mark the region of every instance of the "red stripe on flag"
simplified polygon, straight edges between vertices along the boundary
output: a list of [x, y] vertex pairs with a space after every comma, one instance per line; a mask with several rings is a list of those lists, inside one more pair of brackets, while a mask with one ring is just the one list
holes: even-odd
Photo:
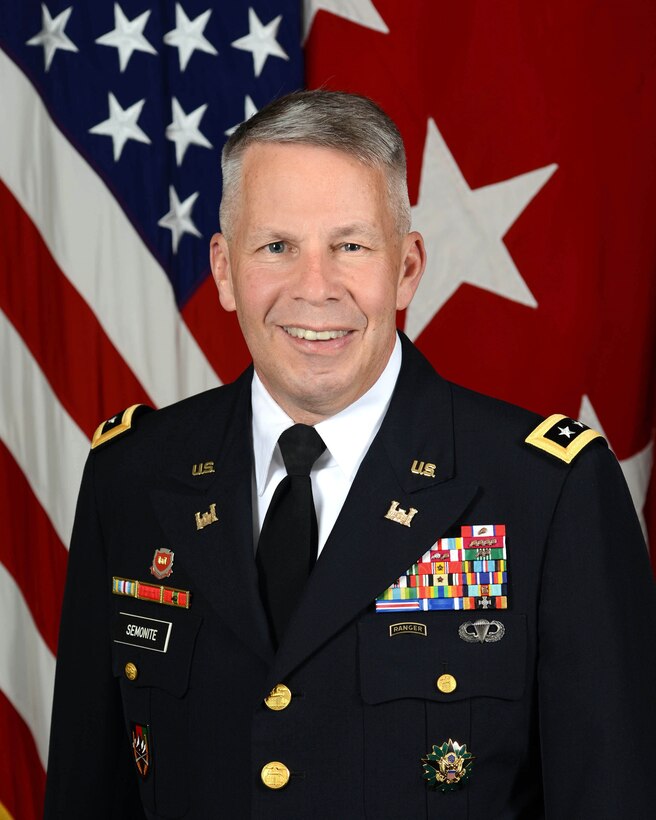
[[152, 403], [145, 391], [106, 335], [88, 305], [62, 273], [34, 225], [6, 186], [0, 181], [0, 245], [3, 249], [5, 273], [0, 279], [0, 306], [24, 340], [67, 411], [87, 434], [91, 435], [102, 419], [128, 405], [136, 403]]
[[42, 819], [45, 788], [45, 775], [30, 730], [0, 690], [0, 800], [10, 814], [17, 820], [38, 820]]
[[58, 629], [67, 561], [67, 551], [57, 536], [48, 518], [19, 467], [4, 444], [0, 443], [0, 561], [10, 572], [25, 598], [39, 631], [52, 652], [56, 653]]

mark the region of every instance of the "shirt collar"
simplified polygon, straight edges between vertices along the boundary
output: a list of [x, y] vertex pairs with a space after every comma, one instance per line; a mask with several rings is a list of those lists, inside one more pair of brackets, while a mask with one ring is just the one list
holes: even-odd
[[[402, 356], [400, 339], [397, 335], [392, 353], [384, 370], [378, 379], [364, 395], [335, 415], [315, 425], [326, 445], [328, 452], [349, 481], [353, 480], [362, 460], [378, 430], [387, 411], [401, 366]], [[295, 423], [272, 398], [254, 371], [251, 389], [253, 446], [255, 477], [258, 495], [262, 495], [270, 478], [273, 457], [279, 436], [286, 429]]]

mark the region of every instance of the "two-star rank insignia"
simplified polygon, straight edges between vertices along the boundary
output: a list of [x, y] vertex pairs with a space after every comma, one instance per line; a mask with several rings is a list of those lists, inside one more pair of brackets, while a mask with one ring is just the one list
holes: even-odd
[[526, 438], [525, 442], [548, 453], [569, 464], [592, 440], [599, 438], [603, 440], [602, 435], [581, 422], [561, 414], [553, 414], [540, 423]]
[[118, 436], [130, 430], [133, 426], [138, 416], [151, 411], [152, 408], [143, 404], [136, 404], [129, 407], [124, 411], [101, 423], [95, 431], [92, 438], [91, 445], [91, 449], [95, 449]]

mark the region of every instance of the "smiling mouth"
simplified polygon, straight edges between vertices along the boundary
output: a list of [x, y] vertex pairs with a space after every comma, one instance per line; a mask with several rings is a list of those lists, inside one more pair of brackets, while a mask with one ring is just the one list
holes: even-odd
[[288, 326], [283, 326], [283, 330], [292, 337], [313, 341], [324, 341], [344, 337], [350, 332], [346, 330], [327, 330], [317, 331], [304, 328]]

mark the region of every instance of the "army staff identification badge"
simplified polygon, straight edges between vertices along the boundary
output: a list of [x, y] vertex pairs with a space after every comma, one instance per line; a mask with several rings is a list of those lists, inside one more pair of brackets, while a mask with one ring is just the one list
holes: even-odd
[[452, 791], [464, 784], [470, 776], [470, 768], [475, 757], [468, 752], [465, 744], [461, 745], [449, 738], [448, 742], [432, 746], [432, 752], [422, 759], [424, 772], [423, 776], [430, 786], [443, 792]]

